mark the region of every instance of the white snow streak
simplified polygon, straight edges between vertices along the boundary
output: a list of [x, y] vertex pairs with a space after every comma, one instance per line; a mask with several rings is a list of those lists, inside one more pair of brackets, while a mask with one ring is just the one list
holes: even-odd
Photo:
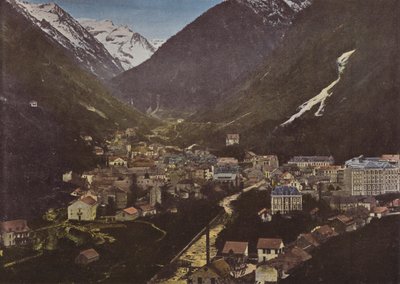
[[337, 60], [338, 70], [338, 78], [321, 91], [319, 94], [307, 101], [298, 107], [298, 112], [291, 116], [288, 120], [281, 124], [281, 126], [287, 125], [294, 121], [295, 119], [300, 117], [306, 112], [311, 110], [314, 106], [319, 104], [319, 109], [313, 114], [316, 116], [322, 116], [323, 114], [326, 99], [333, 94], [332, 89], [340, 80], [343, 72], [348, 61], [350, 57], [356, 50], [352, 50], [342, 54]]

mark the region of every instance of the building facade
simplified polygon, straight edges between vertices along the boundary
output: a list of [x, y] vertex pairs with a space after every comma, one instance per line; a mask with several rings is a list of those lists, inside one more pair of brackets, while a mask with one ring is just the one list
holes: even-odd
[[279, 212], [282, 214], [286, 214], [292, 211], [302, 211], [302, 196], [298, 189], [294, 187], [288, 186], [276, 186], [273, 190], [271, 194], [271, 210], [273, 215]]
[[97, 207], [98, 205], [97, 201], [92, 198], [89, 196], [75, 201], [69, 206], [68, 207], [68, 220], [86, 221], [90, 221], [95, 220], [96, 216]]
[[30, 229], [27, 224], [27, 220], [19, 219], [17, 220], [12, 220], [8, 221], [0, 222], [0, 242], [4, 247], [19, 246], [24, 245], [29, 243], [30, 237]]
[[344, 176], [345, 188], [353, 195], [367, 195], [367, 196], [384, 194], [387, 193], [399, 192], [400, 188], [400, 174], [399, 167], [379, 158], [365, 158], [362, 156], [346, 161], [345, 165]]
[[287, 162], [290, 164], [296, 165], [300, 168], [311, 167], [324, 167], [329, 166], [334, 164], [334, 158], [331, 156], [296, 156]]

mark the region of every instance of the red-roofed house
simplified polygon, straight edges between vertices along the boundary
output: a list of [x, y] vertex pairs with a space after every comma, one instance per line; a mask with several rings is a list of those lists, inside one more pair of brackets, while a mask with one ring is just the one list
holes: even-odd
[[15, 220], [5, 221], [0, 223], [0, 243], [6, 247], [24, 245], [29, 242], [30, 233], [30, 229], [27, 225], [27, 221], [22, 219]]
[[259, 238], [257, 244], [258, 263], [267, 261], [276, 257], [284, 251], [284, 244], [282, 240], [283, 239], [273, 238]]
[[155, 207], [150, 205], [151, 204], [143, 204], [138, 206], [139, 210], [140, 208], [141, 216], [145, 217], [148, 216], [156, 215], [157, 213], [157, 211]]
[[116, 216], [116, 220], [119, 221], [132, 221], [138, 218], [140, 214], [139, 215], [139, 211], [135, 208], [133, 207], [129, 207], [117, 212]]
[[236, 256], [240, 256], [247, 257], [248, 255], [248, 242], [226, 241], [222, 253], [225, 256], [229, 256], [232, 254]]
[[100, 256], [95, 249], [88, 249], [87, 250], [81, 251], [79, 255], [75, 258], [75, 263], [78, 264], [82, 265], [86, 265], [95, 261], [99, 260]]
[[93, 221], [96, 217], [96, 213], [98, 204], [96, 200], [89, 196], [82, 198], [71, 203], [68, 207], [68, 220], [89, 221]]

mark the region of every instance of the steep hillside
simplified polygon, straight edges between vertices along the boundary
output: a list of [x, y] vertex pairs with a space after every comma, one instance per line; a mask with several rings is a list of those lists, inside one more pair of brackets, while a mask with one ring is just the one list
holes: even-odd
[[120, 61], [124, 70], [128, 70], [142, 63], [151, 57], [156, 50], [156, 48], [144, 37], [138, 33], [133, 31], [128, 26], [116, 26], [113, 22], [108, 20], [98, 21], [90, 19], [83, 19], [79, 21], [98, 41], [102, 43], [112, 56]]
[[[393, 0], [352, 0], [346, 1], [316, 0], [311, 7], [305, 10], [289, 30], [282, 44], [265, 62], [263, 67], [241, 86], [232, 90], [233, 99], [217, 106], [211, 111], [199, 112], [193, 119], [197, 121], [209, 122], [219, 122], [217, 126], [210, 123], [203, 129], [209, 136], [221, 142], [226, 131], [239, 131], [242, 135], [242, 142], [248, 146], [271, 152], [276, 152], [284, 156], [296, 154], [333, 154], [339, 160], [363, 153], [369, 155], [399, 151], [400, 116], [399, 69], [399, 26], [400, 2]], [[192, 127], [182, 130], [190, 137]], [[202, 132], [196, 132], [201, 137]]]
[[33, 4], [17, 0], [7, 0], [14, 8], [17, 11], [31, 22], [40, 28], [50, 39], [59, 43], [78, 64], [102, 79], [107, 80], [124, 71], [118, 59], [112, 57], [105, 47], [69, 14], [56, 4], [52, 3], [46, 4]]
[[[0, 64], [1, 68], [0, 95], [0, 150], [1, 156], [0, 217], [19, 216], [28, 216], [31, 211], [47, 206], [46, 201], [38, 198], [45, 196], [61, 177], [61, 173], [69, 169], [79, 171], [96, 165], [91, 153], [91, 149], [86, 146], [80, 137], [82, 133], [92, 136], [98, 142], [116, 129], [137, 126], [143, 134], [156, 123], [138, 112], [122, 104], [110, 95], [94, 76], [79, 68], [60, 45], [52, 40], [38, 27], [17, 11], [8, 2], [0, 1], [0, 45], [1, 49]], [[38, 107], [31, 107], [29, 103], [32, 99], [37, 101]]]
[[131, 100], [142, 109], [154, 112], [160, 110], [190, 111], [211, 106], [226, 99], [222, 92], [245, 74], [252, 70], [262, 62], [281, 40], [285, 31], [291, 24], [296, 14], [312, 2], [308, 0], [294, 0], [290, 1], [274, 0], [228, 0], [210, 9], [166, 42], [149, 60], [137, 67], [122, 74], [113, 80], [117, 88], [122, 92], [118, 95], [127, 100]]

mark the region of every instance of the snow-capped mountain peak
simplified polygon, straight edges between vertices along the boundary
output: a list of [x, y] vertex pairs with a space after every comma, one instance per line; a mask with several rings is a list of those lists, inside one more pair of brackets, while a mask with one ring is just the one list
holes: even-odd
[[121, 63], [124, 69], [127, 70], [132, 68], [140, 64], [150, 58], [157, 48], [144, 37], [138, 33], [133, 31], [127, 25], [115, 25], [111, 20], [104, 20], [100, 21], [91, 19], [79, 19], [80, 23], [99, 41], [103, 44], [113, 57], [118, 59]]
[[98, 41], [76, 20], [59, 6], [55, 3], [41, 4], [36, 4], [15, 0], [7, 0], [17, 11], [23, 15], [48, 35], [51, 40], [55, 41], [69, 51], [73, 53], [77, 60], [87, 69], [99, 77], [107, 79], [123, 71], [122, 67], [119, 61], [114, 59], [102, 44]]
[[273, 26], [286, 25], [290, 25], [293, 19], [294, 15], [311, 5], [312, 0], [234, 0], [249, 7], [257, 14], [263, 17], [264, 22]]

